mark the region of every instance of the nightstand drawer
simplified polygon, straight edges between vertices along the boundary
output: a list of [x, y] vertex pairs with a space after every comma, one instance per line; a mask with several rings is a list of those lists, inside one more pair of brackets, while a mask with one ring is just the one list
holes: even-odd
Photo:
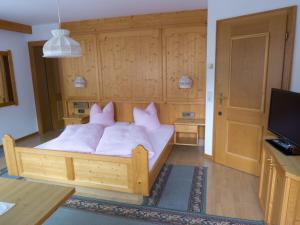
[[175, 127], [175, 131], [177, 132], [192, 133], [198, 133], [198, 126], [194, 125], [186, 125], [176, 124]]

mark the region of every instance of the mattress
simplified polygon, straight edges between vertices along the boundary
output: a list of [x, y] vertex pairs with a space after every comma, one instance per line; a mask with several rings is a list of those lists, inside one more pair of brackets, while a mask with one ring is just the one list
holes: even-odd
[[169, 140], [172, 136], [174, 132], [174, 126], [172, 125], [167, 125], [163, 124], [157, 129], [155, 131], [147, 132], [153, 148], [155, 154], [149, 161], [149, 171], [151, 171], [156, 162], [160, 156], [165, 147], [168, 143]]
[[[167, 145], [169, 140], [172, 136], [174, 132], [174, 127], [175, 126], [171, 125], [162, 124], [159, 128], [153, 131], [147, 131], [147, 134], [149, 138], [153, 148], [153, 150], [155, 153], [153, 157], [149, 160], [149, 171], [151, 171], [156, 162], [159, 158], [166, 145]], [[57, 149], [47, 148], [52, 145], [49, 145], [56, 139], [54, 139], [35, 147], [36, 148], [42, 149], [46, 149], [59, 150]], [[129, 124], [130, 123], [124, 122], [117, 122], [114, 126], [125, 126]], [[85, 153], [94, 153], [96, 148], [88, 151], [85, 151]], [[61, 150], [65, 151], [67, 150], [65, 149], [61, 149]], [[71, 151], [71, 149], [69, 150], [67, 151]]]

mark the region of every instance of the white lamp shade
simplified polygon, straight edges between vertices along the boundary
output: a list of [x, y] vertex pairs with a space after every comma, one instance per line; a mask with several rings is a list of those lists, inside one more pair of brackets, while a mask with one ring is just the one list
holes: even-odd
[[70, 31], [65, 29], [56, 29], [51, 31], [53, 37], [46, 42], [43, 47], [43, 57], [52, 58], [76, 57], [80, 57], [81, 55], [81, 48], [79, 43], [73, 39], [69, 37]]
[[79, 75], [77, 75], [74, 80], [74, 87], [77, 88], [82, 88], [86, 87], [86, 80], [84, 79], [85, 78]]
[[180, 77], [178, 85], [180, 89], [188, 89], [192, 88], [193, 81], [192, 81], [191, 77], [188, 76], [188, 75], [184, 75]]

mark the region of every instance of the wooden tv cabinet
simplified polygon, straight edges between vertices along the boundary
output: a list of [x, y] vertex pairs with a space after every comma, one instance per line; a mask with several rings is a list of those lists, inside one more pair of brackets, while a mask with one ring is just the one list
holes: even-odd
[[286, 156], [266, 142], [263, 142], [263, 149], [261, 161], [261, 168], [259, 190], [259, 198], [261, 206], [264, 212], [265, 220], [266, 224], [279, 225], [300, 225], [300, 156]]

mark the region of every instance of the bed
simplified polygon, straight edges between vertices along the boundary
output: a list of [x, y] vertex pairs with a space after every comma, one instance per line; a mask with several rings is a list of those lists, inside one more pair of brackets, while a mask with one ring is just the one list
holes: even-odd
[[23, 147], [16, 146], [15, 141], [11, 136], [7, 135], [3, 136], [3, 143], [7, 167], [9, 176], [21, 176], [26, 178], [50, 181], [78, 186], [137, 194], [138, 195], [148, 196], [152, 186], [158, 174], [168, 157], [172, 149], [173, 143], [174, 127], [170, 125], [163, 125], [158, 129], [148, 134], [156, 154], [149, 161], [148, 156], [148, 151], [140, 144], [133, 149], [130, 157], [103, 155], [69, 151], [62, 151]]

